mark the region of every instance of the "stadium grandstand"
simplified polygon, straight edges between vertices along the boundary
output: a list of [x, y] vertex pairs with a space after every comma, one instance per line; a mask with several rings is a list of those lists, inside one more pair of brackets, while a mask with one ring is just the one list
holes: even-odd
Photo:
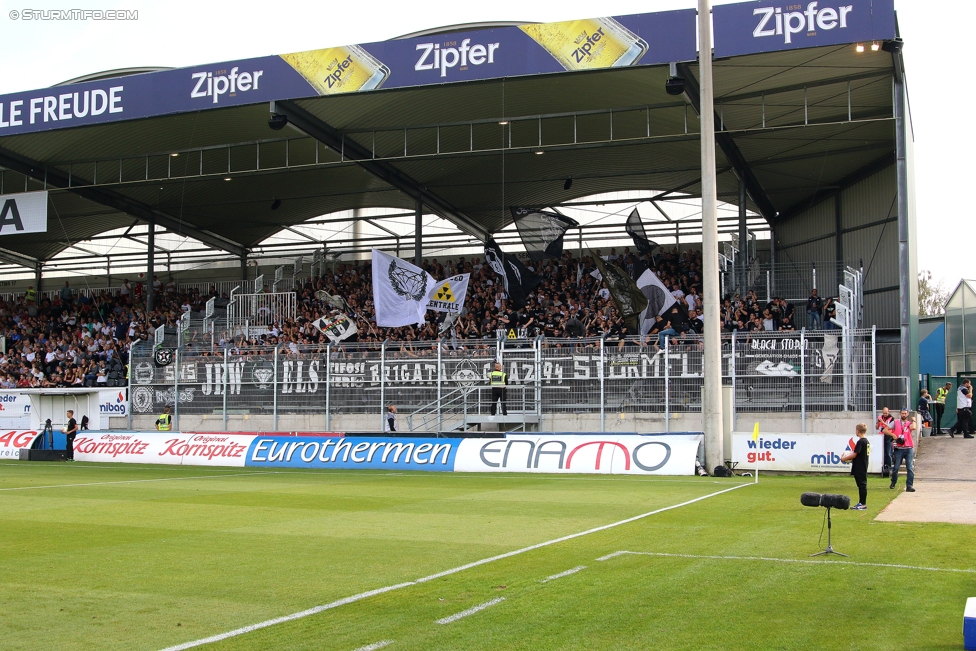
[[[0, 131], [0, 195], [44, 198], [45, 228], [0, 233], [4, 349], [0, 378], [6, 388], [126, 387], [130, 409], [112, 427], [146, 427], [166, 403], [182, 428], [255, 429], [379, 430], [384, 405], [395, 400], [414, 428], [460, 430], [486, 426], [486, 374], [496, 358], [506, 365], [516, 406], [508, 425], [552, 430], [661, 429], [700, 429], [705, 284], [703, 280], [699, 79], [693, 25], [686, 11], [603, 20], [642, 57], [637, 65], [594, 63], [587, 69], [510, 55], [526, 36], [552, 50], [533, 25], [482, 24], [436, 29], [377, 44], [346, 47], [376, 78], [337, 92], [318, 84], [301, 53], [178, 70], [141, 68], [94, 74], [47, 90], [1, 97], [6, 107], [27, 112]], [[899, 39], [891, 7], [865, 4], [866, 20], [784, 42], [741, 37], [753, 17], [744, 4], [718, 8], [714, 71], [720, 249], [718, 286], [728, 424], [755, 414], [798, 431], [822, 417], [860, 419], [882, 402], [910, 403], [916, 333], [910, 130]], [[370, 262], [372, 248], [411, 260], [438, 280], [471, 273], [463, 314], [455, 319], [432, 311], [420, 325], [385, 329], [376, 325]], [[671, 307], [629, 326], [596, 266], [598, 256], [635, 277], [652, 269], [674, 300]], [[556, 211], [576, 224], [559, 238], [560, 254], [536, 260], [513, 219], [513, 209]], [[514, 301], [485, 256], [489, 237], [540, 279], [523, 301]], [[466, 67], [447, 62], [429, 75], [414, 54], [453, 35], [473, 54]], [[625, 227], [634, 216], [652, 250], [643, 250]], [[150, 87], [169, 94], [167, 103], [146, 103]], [[822, 304], [807, 309], [815, 289]]]

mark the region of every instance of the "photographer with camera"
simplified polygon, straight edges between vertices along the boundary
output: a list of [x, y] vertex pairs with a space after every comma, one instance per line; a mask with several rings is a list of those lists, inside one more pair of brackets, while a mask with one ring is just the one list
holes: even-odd
[[894, 489], [897, 483], [899, 469], [905, 460], [907, 476], [906, 492], [916, 492], [913, 486], [914, 480], [914, 446], [913, 431], [916, 427], [914, 420], [910, 418], [908, 409], [901, 409], [900, 418], [896, 420], [893, 430], [894, 440], [893, 444], [894, 454], [894, 464], [892, 469], [890, 489]]
[[877, 433], [883, 437], [883, 460], [882, 477], [889, 477], [893, 461], [893, 456], [892, 452], [894, 437], [893, 429], [895, 424], [895, 418], [891, 415], [888, 407], [884, 407], [876, 422], [876, 427]]

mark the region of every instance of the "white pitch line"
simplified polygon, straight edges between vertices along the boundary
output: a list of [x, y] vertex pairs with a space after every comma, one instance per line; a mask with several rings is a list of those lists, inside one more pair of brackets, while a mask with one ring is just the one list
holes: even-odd
[[689, 505], [741, 488], [753, 485], [752, 483], [743, 483], [732, 487], [711, 493], [677, 504], [661, 508], [615, 522], [586, 530], [476, 561], [411, 581], [367, 591], [302, 611], [261, 622], [216, 635], [165, 648], [161, 651], [180, 651], [242, 635], [268, 627], [314, 615], [318, 613], [402, 588], [421, 584], [483, 565], [591, 534], [603, 531], [643, 519], [657, 514]]
[[375, 651], [390, 645], [395, 642], [392, 640], [384, 640], [364, 646], [357, 649], [354, 651]]
[[67, 484], [0, 488], [0, 491], [13, 491], [54, 488], [75, 487], [107, 485], [140, 483], [200, 479], [232, 477], [274, 474], [282, 474], [276, 471], [270, 471], [266, 472], [253, 472], [230, 474], [218, 474], [202, 476], [176, 477], [136, 480]]
[[460, 619], [479, 612], [504, 601], [505, 597], [499, 597], [455, 614], [435, 621], [435, 623], [442, 625], [449, 624]]
[[544, 583], [571, 575], [580, 571], [587, 568], [581, 565], [565, 571], [545, 578], [539, 581], [540, 583]]
[[887, 568], [939, 572], [964, 573], [976, 574], [976, 569], [942, 568], [894, 564], [846, 561], [834, 561], [803, 559], [792, 559], [765, 557], [743, 556], [697, 555], [687, 554], [622, 551], [618, 551], [596, 559], [598, 561], [605, 561], [621, 555], [643, 555], [661, 557], [669, 557], [695, 559], [760, 561], [771, 562], [822, 565], [840, 565]]

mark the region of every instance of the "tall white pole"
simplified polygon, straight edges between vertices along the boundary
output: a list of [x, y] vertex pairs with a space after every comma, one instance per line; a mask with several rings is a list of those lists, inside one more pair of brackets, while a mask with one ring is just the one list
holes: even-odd
[[704, 379], [702, 401], [702, 410], [706, 465], [709, 470], [724, 463], [721, 362], [719, 274], [718, 263], [718, 237], [714, 106], [711, 39], [711, 0], [699, 0], [698, 7], [699, 33], [701, 154], [702, 225], [703, 233], [702, 251], [704, 272], [703, 286], [704, 328]]

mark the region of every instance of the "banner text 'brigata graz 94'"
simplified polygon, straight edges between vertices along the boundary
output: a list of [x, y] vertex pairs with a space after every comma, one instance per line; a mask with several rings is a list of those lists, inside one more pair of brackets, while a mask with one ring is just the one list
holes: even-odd
[[465, 439], [388, 437], [298, 436], [216, 433], [158, 432], [84, 432], [75, 442], [75, 459], [79, 461], [252, 467], [278, 467], [319, 469], [371, 469], [455, 472], [501, 472], [693, 475], [702, 435], [698, 434], [657, 436], [584, 434], [516, 435], [495, 439]]
[[[0, 96], [0, 136], [290, 99], [477, 80], [694, 61], [697, 57], [695, 9], [455, 32], [232, 61], [68, 85]], [[715, 55], [719, 57], [894, 38], [895, 32], [893, 0], [850, 0], [797, 3], [760, 0], [714, 8]]]

